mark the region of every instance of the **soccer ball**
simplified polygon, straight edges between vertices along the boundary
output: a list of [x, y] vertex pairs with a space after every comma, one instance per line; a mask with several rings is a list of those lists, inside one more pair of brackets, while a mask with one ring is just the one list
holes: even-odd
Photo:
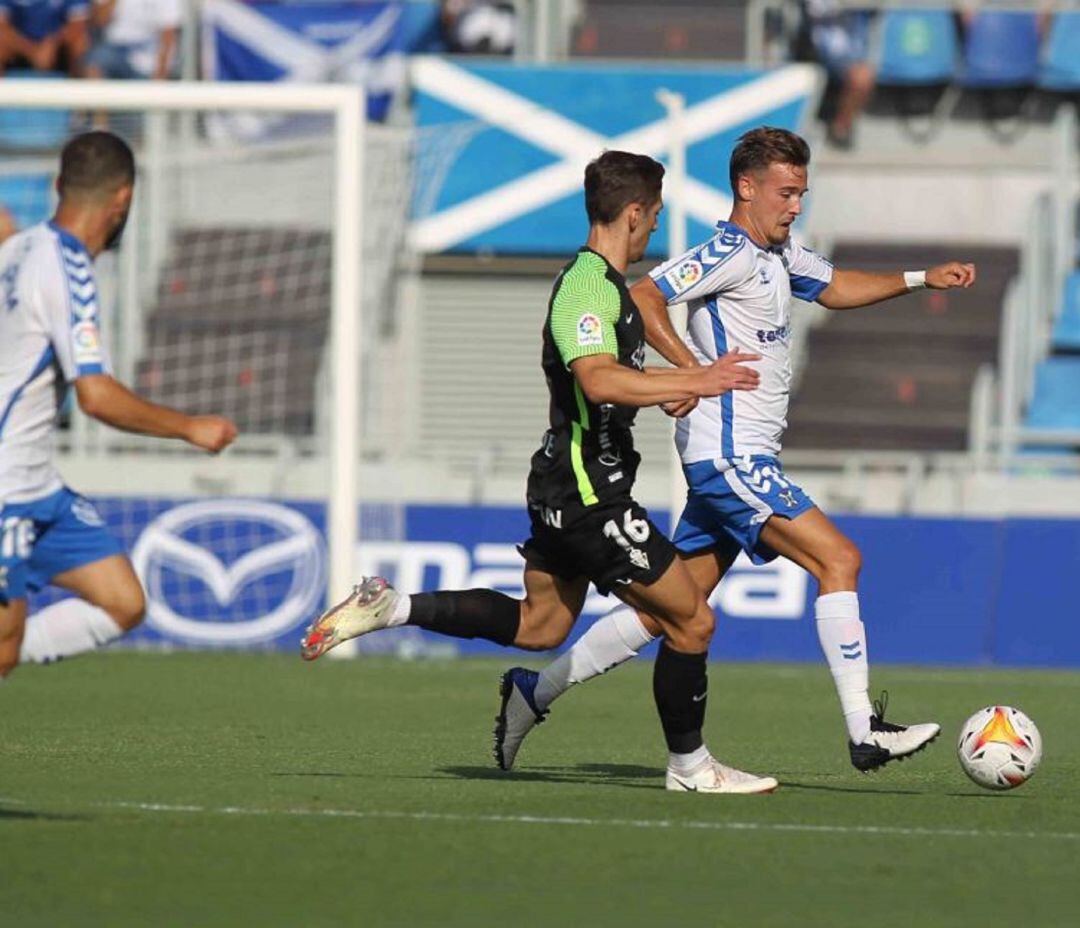
[[975, 713], [962, 725], [957, 748], [960, 764], [969, 777], [980, 786], [995, 790], [1007, 790], [1019, 786], [1032, 776], [1040, 762], [1042, 755], [1042, 738], [1035, 724], [1020, 710], [1007, 706], [988, 706]]

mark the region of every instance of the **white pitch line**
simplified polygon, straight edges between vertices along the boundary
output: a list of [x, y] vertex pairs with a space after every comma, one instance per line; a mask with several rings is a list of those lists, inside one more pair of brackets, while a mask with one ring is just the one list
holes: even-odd
[[[111, 809], [149, 813], [214, 815], [256, 817], [303, 817], [366, 820], [398, 820], [455, 823], [544, 825], [559, 826], [633, 828], [638, 829], [767, 832], [915, 837], [997, 838], [1078, 841], [1080, 833], [884, 826], [880, 825], [827, 825], [742, 821], [715, 821], [660, 819], [634, 819], [450, 813], [426, 811], [409, 811], [298, 808], [274, 809], [233, 806], [213, 806], [123, 801], [101, 801], [80, 808]], [[19, 799], [0, 797], [0, 804], [28, 807], [35, 804]]]

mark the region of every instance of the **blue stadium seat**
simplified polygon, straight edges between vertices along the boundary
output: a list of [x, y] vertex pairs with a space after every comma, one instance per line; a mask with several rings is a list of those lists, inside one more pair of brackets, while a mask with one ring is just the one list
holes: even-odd
[[52, 177], [48, 174], [14, 174], [12, 175], [0, 175], [0, 205], [7, 209], [19, 230], [24, 229], [51, 216], [53, 206], [52, 191]]
[[1038, 16], [1034, 13], [1007, 11], [985, 11], [977, 14], [971, 23], [965, 40], [964, 65], [960, 81], [963, 86], [976, 89], [1019, 88], [1033, 85], [1038, 73], [1039, 45]]
[[1055, 324], [1053, 334], [1053, 349], [1063, 351], [1080, 351], [1080, 272], [1075, 272], [1066, 280], [1063, 306], [1062, 310]]
[[1037, 367], [1034, 396], [1027, 417], [1026, 426], [1035, 429], [1059, 429], [1080, 430], [1080, 402], [1076, 402], [1080, 394], [1080, 357], [1050, 357]]
[[[52, 109], [0, 109], [0, 149], [23, 150], [53, 149], [61, 147], [68, 136], [71, 119], [71, 111]], [[3, 80], [70, 79], [63, 73], [12, 71], [4, 75]]]
[[1071, 91], [1080, 90], [1080, 12], [1072, 11], [1059, 13], [1054, 17], [1044, 54], [1043, 61], [1038, 78], [1038, 85], [1044, 89], [1058, 91]]
[[960, 47], [954, 16], [950, 10], [921, 10], [892, 10], [885, 13], [882, 26], [881, 58], [878, 75], [879, 83], [888, 85], [925, 86], [949, 83], [954, 77]]

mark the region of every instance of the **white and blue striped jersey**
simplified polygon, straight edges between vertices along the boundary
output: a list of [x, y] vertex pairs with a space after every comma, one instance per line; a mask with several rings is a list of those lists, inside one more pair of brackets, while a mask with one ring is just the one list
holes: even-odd
[[787, 414], [792, 373], [790, 350], [790, 305], [792, 294], [804, 300], [815, 300], [831, 281], [833, 268], [827, 260], [789, 239], [784, 245], [766, 249], [753, 242], [744, 230], [730, 222], [720, 222], [715, 237], [654, 269], [650, 275], [670, 305], [685, 302], [689, 305], [687, 344], [701, 364], [708, 363], [734, 348], [762, 355], [762, 361], [752, 363], [761, 375], [760, 386], [752, 391], [732, 391], [715, 398], [703, 398], [693, 412], [676, 423], [676, 444], [684, 464], [713, 459], [730, 459], [751, 455], [779, 455]]
[[76, 237], [49, 222], [38, 224], [7, 239], [0, 248], [0, 504], [35, 500], [57, 491], [63, 483], [52, 461], [56, 421], [70, 383], [83, 376], [110, 372], [110, 365], [99, 328], [97, 291], [91, 255]]

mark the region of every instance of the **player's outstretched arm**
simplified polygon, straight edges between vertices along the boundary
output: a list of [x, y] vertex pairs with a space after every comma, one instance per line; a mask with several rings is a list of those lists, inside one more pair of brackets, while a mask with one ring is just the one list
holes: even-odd
[[924, 287], [941, 290], [971, 287], [976, 279], [976, 267], [971, 263], [949, 262], [924, 271], [908, 272], [878, 273], [855, 270], [835, 269], [830, 283], [817, 298], [818, 302], [830, 309], [849, 309], [870, 305], [908, 293], [912, 290]]
[[667, 300], [651, 277], [646, 276], [633, 285], [630, 291], [632, 297], [642, 316], [647, 343], [663, 357], [677, 367], [693, 367], [699, 363], [676, 331], [671, 322]]
[[579, 358], [571, 363], [571, 370], [585, 395], [595, 404], [609, 403], [641, 407], [681, 401], [703, 396], [715, 396], [733, 389], [749, 390], [757, 387], [760, 379], [758, 372], [744, 363], [760, 359], [759, 355], [731, 352], [711, 364], [688, 368], [659, 369], [655, 368], [638, 371], [620, 364], [613, 355], [595, 355]]
[[237, 434], [236, 426], [228, 419], [218, 416], [190, 416], [176, 410], [144, 400], [108, 374], [97, 374], [80, 377], [74, 383], [80, 408], [88, 415], [115, 428], [125, 431], [165, 438], [178, 438], [209, 452], [218, 453], [234, 441]]

